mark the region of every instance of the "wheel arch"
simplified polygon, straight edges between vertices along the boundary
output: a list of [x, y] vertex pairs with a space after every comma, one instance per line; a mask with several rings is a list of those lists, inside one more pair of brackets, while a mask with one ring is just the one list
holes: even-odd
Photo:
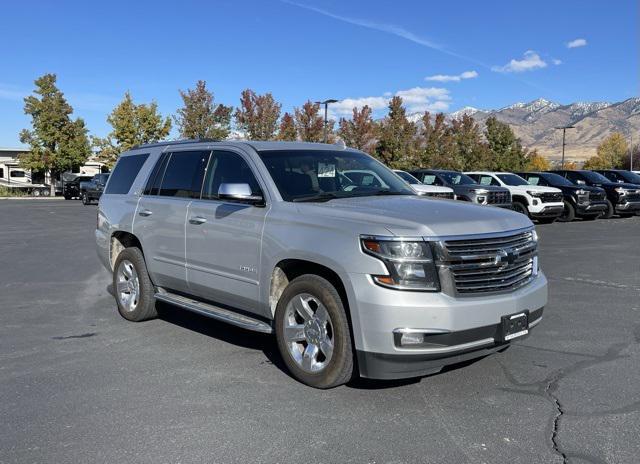
[[144, 257], [144, 251], [140, 241], [136, 235], [126, 231], [118, 230], [111, 233], [109, 258], [111, 269], [113, 270], [115, 261], [123, 249], [130, 247], [134, 247], [139, 248]]
[[526, 208], [527, 207], [529, 206], [529, 202], [527, 198], [523, 195], [519, 194], [515, 194], [513, 195], [512, 196], [512, 202], [518, 202], [524, 204]]

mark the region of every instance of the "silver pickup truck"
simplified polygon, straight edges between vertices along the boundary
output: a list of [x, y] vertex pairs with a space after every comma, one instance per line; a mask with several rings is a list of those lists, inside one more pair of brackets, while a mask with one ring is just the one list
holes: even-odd
[[[524, 336], [541, 321], [547, 298], [547, 280], [539, 268], [536, 231], [528, 217], [511, 211], [449, 200], [435, 200], [419, 196], [391, 170], [363, 152], [333, 145], [280, 142], [239, 142], [185, 141], [143, 145], [121, 155], [99, 201], [96, 237], [99, 258], [113, 275], [113, 291], [120, 314], [131, 322], [156, 317], [156, 300], [168, 303], [250, 330], [275, 334], [283, 360], [294, 377], [313, 387], [328, 388], [343, 384], [356, 375], [379, 379], [406, 378], [438, 372], [442, 367], [505, 349], [511, 341]], [[384, 181], [385, 187], [354, 185], [342, 172], [352, 170], [369, 171]]]

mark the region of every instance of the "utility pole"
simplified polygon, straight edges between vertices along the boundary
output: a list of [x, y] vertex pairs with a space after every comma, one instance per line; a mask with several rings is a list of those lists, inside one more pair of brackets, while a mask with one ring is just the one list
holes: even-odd
[[313, 102], [316, 104], [320, 105], [324, 105], [324, 120], [323, 133], [324, 143], [328, 143], [328, 135], [327, 131], [328, 125], [328, 104], [338, 102], [338, 100], [334, 99], [328, 99], [326, 100]]
[[572, 129], [576, 127], [574, 126], [569, 126], [556, 127], [555, 129], [557, 130], [561, 130], [563, 131], [562, 142], [562, 154], [561, 165], [561, 169], [564, 169], [565, 158], [566, 132], [567, 129]]

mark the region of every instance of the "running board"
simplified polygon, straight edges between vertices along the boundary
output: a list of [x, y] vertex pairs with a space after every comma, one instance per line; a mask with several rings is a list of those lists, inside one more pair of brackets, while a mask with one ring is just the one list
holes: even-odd
[[183, 308], [217, 320], [231, 324], [245, 329], [268, 334], [273, 333], [273, 328], [266, 322], [203, 302], [179, 295], [163, 291], [155, 294], [156, 300], [179, 306]]

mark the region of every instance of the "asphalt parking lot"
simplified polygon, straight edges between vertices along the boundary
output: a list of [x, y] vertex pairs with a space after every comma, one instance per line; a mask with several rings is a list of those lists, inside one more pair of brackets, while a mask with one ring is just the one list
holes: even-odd
[[95, 206], [84, 207], [77, 201], [5, 200], [0, 207], [0, 462], [66, 462], [357, 463], [637, 463], [640, 451], [640, 217], [539, 226], [542, 266], [550, 281], [550, 299], [542, 322], [529, 337], [502, 353], [425, 378], [400, 382], [361, 381], [329, 391], [313, 390], [286, 375], [272, 338], [247, 332], [168, 306], [160, 306], [161, 318], [143, 323], [129, 323], [119, 316], [107, 288], [111, 276], [99, 265], [94, 249]]

